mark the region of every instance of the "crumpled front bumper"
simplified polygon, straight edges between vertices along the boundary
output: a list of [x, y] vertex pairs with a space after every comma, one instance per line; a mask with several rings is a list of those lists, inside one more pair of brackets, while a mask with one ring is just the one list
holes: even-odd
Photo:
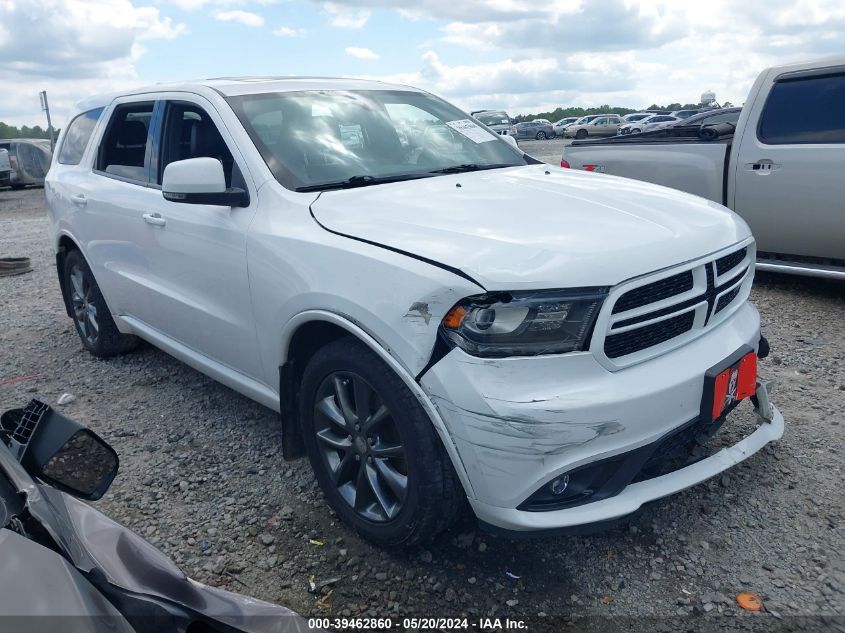
[[715, 476], [751, 456], [768, 443], [782, 438], [785, 424], [783, 416], [777, 408], [769, 404], [766, 386], [758, 382], [757, 398], [762, 403], [764, 399], [769, 411], [763, 413], [762, 407], [755, 410], [762, 423], [753, 433], [739, 442], [695, 463], [662, 476], [627, 485], [618, 495], [572, 508], [545, 512], [530, 512], [513, 509], [506, 509], [473, 500], [469, 500], [479, 520], [507, 531], [533, 531], [555, 529], [606, 521], [633, 513], [646, 503], [678, 492]]
[[658, 442], [700, 416], [705, 372], [746, 346], [756, 350], [760, 339], [759, 317], [753, 305], [747, 302], [731, 317], [701, 337], [659, 357], [615, 372], [602, 367], [589, 352], [544, 357], [491, 359], [476, 358], [454, 349], [422, 377], [421, 383], [441, 417], [460, 461], [455, 467], [465, 471], [471, 505], [480, 521], [505, 530], [526, 531], [547, 530], [604, 521], [629, 514], [646, 502], [677, 492], [724, 471], [783, 434], [783, 416], [768, 403], [765, 386], [757, 396], [768, 420], [739, 443], [697, 463], [661, 476], [630, 484], [614, 496], [563, 509], [532, 511], [518, 509], [532, 494], [558, 476], [601, 460], [613, 458]]

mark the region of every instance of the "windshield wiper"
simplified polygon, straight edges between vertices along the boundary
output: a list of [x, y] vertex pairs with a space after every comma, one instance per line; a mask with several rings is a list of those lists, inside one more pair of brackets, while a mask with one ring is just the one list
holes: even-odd
[[495, 164], [489, 165], [467, 164], [462, 164], [460, 165], [455, 165], [439, 169], [429, 171], [428, 173], [435, 174], [451, 174], [493, 169], [517, 166], [510, 164]]
[[411, 173], [386, 176], [356, 175], [341, 181], [329, 182], [303, 186], [295, 189], [298, 192], [321, 191], [336, 189], [343, 189], [361, 187], [386, 183], [429, 177], [431, 175], [424, 173]]

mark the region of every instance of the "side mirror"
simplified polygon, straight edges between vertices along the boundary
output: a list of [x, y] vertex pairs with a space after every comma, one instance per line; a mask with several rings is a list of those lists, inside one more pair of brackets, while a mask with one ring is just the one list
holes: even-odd
[[244, 207], [249, 205], [249, 195], [243, 188], [227, 188], [222, 164], [218, 159], [207, 157], [199, 157], [172, 162], [165, 167], [162, 182], [162, 194], [165, 199], [177, 203], [215, 205], [234, 207]]
[[514, 148], [519, 149], [517, 141], [513, 136], [509, 135], [500, 135], [504, 141], [508, 143], [514, 147]]
[[116, 476], [118, 468], [118, 460], [116, 452], [103, 440], [89, 429], [79, 429], [42, 465], [36, 471], [37, 476], [48, 483], [75, 496], [91, 500], [96, 500], [102, 497]]
[[117, 454], [106, 442], [93, 432], [73, 420], [58, 413], [39, 401], [33, 400], [25, 408], [5, 412], [0, 419], [0, 433], [24, 468], [30, 475], [72, 495], [89, 500], [99, 500], [109, 488], [118, 471], [119, 462]]

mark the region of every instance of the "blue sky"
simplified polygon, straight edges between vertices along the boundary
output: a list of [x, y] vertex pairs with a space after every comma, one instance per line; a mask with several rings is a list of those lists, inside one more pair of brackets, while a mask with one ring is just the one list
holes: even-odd
[[453, 0], [333, 0], [0, 0], [0, 120], [15, 124], [43, 124], [37, 91], [47, 89], [58, 125], [63, 122], [73, 103], [91, 94], [164, 81], [230, 75], [309, 75], [371, 77], [415, 85], [429, 90], [467, 109], [506, 108], [512, 115], [550, 110], [558, 106], [608, 104], [639, 108], [655, 103], [696, 102], [704, 90], [715, 90], [718, 100], [742, 104], [756, 75], [766, 66], [845, 52], [845, 3], [841, 0]]

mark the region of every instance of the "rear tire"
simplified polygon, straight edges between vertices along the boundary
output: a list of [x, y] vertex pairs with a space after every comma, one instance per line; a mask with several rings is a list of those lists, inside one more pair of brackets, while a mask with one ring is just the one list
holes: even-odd
[[300, 417], [304, 441], [312, 467], [328, 503], [343, 521], [367, 540], [384, 547], [407, 547], [428, 540], [451, 525], [460, 512], [466, 498], [453, 467], [427, 414], [399, 376], [365, 345], [353, 337], [344, 337], [330, 343], [315, 353], [304, 370], [299, 397]]
[[575, 136], [576, 139], [581, 140], [587, 138], [588, 134], [587, 130], [582, 129], [578, 130]]
[[84, 347], [95, 357], [106, 358], [130, 351], [138, 345], [137, 337], [119, 332], [86, 260], [78, 250], [70, 250], [65, 257], [63, 265], [64, 285], [67, 300], [77, 332]]

